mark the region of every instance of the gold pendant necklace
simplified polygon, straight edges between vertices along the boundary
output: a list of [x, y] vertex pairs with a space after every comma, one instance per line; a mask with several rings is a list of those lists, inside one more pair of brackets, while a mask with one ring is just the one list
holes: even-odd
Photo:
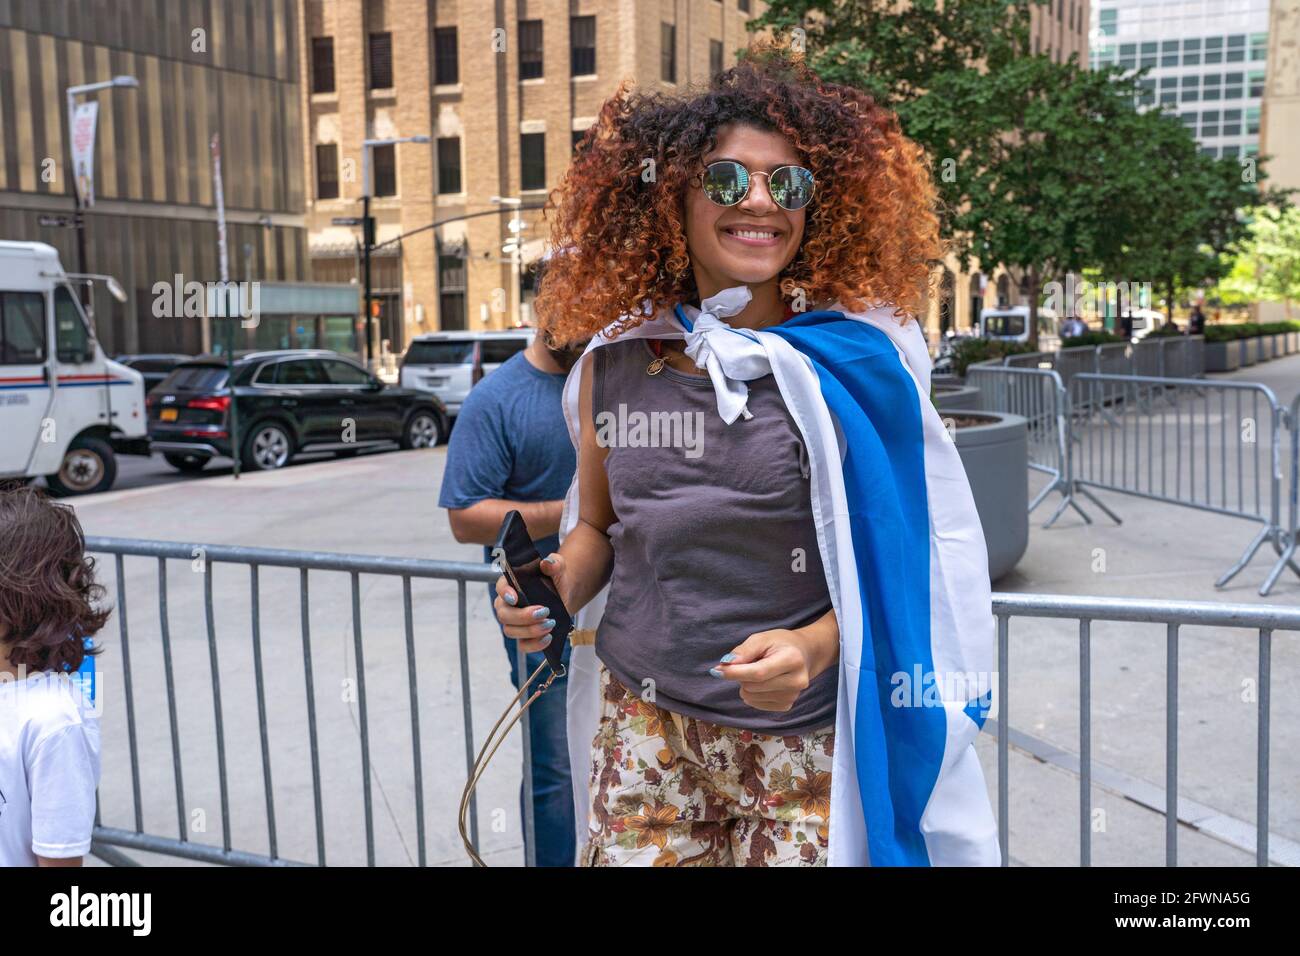
[[662, 350], [662, 341], [654, 339], [651, 346], [656, 356], [648, 365], [646, 371], [648, 375], [656, 375], [660, 373], [667, 363], [667, 359]]

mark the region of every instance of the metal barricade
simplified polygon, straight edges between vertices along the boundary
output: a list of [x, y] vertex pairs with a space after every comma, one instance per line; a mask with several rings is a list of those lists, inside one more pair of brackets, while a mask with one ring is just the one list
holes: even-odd
[[1116, 375], [1133, 373], [1129, 343], [1110, 343], [1096, 346], [1095, 373]]
[[1062, 380], [1063, 385], [1068, 389], [1071, 381], [1075, 375], [1086, 372], [1097, 372], [1096, 348], [1091, 346], [1080, 346], [1061, 349], [1056, 356], [1055, 367]]
[[[463, 723], [465, 770], [474, 760], [466, 586], [496, 577], [488, 566], [467, 563], [90, 537], [88, 551], [113, 557], [118, 638], [104, 661], [120, 661], [122, 723], [104, 723], [104, 743], [123, 755], [106, 761], [99, 794], [130, 792], [129, 824], [107, 825], [97, 815], [92, 852], [111, 863], [133, 863], [118, 847], [205, 863], [278, 866], [352, 862], [347, 851], [375, 866], [376, 858], [377, 821], [392, 842], [398, 816], [409, 811], [418, 848], [404, 847], [408, 863], [461, 863], [459, 853], [429, 860], [422, 727], [434, 728], [434, 771], [450, 770], [455, 793], [461, 782], [453, 723]], [[1032, 754], [1039, 741], [1010, 727], [1011, 621], [1020, 617], [1077, 622], [1079, 639], [1079, 750], [1077, 761], [1052, 744], [1051, 759], [1079, 777], [1081, 865], [1090, 865], [1093, 792], [1091, 636], [1097, 621], [1162, 625], [1166, 643], [1165, 787], [1147, 806], [1166, 817], [1165, 863], [1177, 865], [1180, 643], [1186, 626], [1254, 630], [1258, 648], [1255, 854], [1258, 865], [1269, 864], [1271, 649], [1275, 631], [1300, 631], [1300, 608], [998, 593], [991, 602], [997, 637], [996, 714], [984, 727], [996, 737], [998, 818], [1004, 865], [1010, 863], [1010, 752], [1012, 743]], [[458, 674], [417, 673], [417, 657], [429, 648], [412, 583], [425, 580], [455, 584]], [[395, 585], [391, 627], [363, 627], [363, 589], [374, 605], [373, 579]], [[331, 648], [343, 652], [344, 697], [357, 705], [342, 722], [328, 707]], [[337, 751], [353, 751], [352, 768], [360, 771], [363, 813], [348, 813]], [[303, 708], [293, 745], [276, 736], [285, 721], [270, 710], [296, 688]], [[338, 604], [334, 618], [314, 617], [310, 583], [332, 573], [344, 575], [348, 587], [317, 589]], [[127, 611], [149, 597], [156, 586], [158, 631], [142, 636]], [[242, 589], [243, 575], [221, 576], [220, 600], [213, 594], [216, 567], [247, 572], [248, 620], [232, 625]], [[177, 836], [158, 835], [145, 813], [173, 800]], [[195, 818], [219, 809], [220, 840], [193, 839]], [[439, 720], [429, 711], [449, 698], [462, 709], [458, 721]], [[128, 556], [152, 559], [142, 574], [126, 575]], [[241, 699], [236, 680], [242, 668], [256, 692]], [[172, 619], [186, 599], [200, 621]], [[188, 564], [189, 583], [169, 571], [169, 560]], [[243, 766], [252, 778], [240, 792], [230, 793]], [[141, 766], [164, 772], [145, 784]], [[371, 753], [372, 737], [394, 748]], [[315, 842], [315, 861], [298, 851]], [[284, 772], [296, 769], [302, 777], [286, 784]], [[116, 691], [101, 678], [100, 698]], [[327, 843], [342, 850], [327, 858]], [[408, 758], [392, 758], [409, 744]], [[210, 733], [192, 732], [199, 720]], [[454, 831], [449, 807], [445, 831]]]
[[1282, 538], [1282, 547], [1280, 555], [1260, 589], [1261, 597], [1268, 594], [1286, 567], [1290, 567], [1299, 576], [1300, 568], [1295, 559], [1300, 541], [1300, 395], [1296, 395], [1286, 414], [1291, 434], [1288, 494], [1289, 500], [1288, 515]]
[[[100, 697], [111, 696], [102, 720], [104, 741], [114, 740], [118, 753], [105, 759], [99, 794], [110, 820], [96, 819], [94, 850], [108, 860], [124, 858], [114, 847], [205, 862], [244, 865], [325, 865], [329, 841], [336, 862], [429, 864], [425, 763], [438, 768], [436, 806], [455, 793], [444, 814], [450, 822], [475, 755], [466, 587], [498, 577], [488, 564], [89, 537], [87, 551], [113, 557], [116, 638], [111, 655], [101, 658]], [[456, 619], [428, 620], [430, 593], [413, 594], [413, 584], [425, 581], [455, 586]], [[533, 860], [531, 774], [525, 761], [521, 829], [526, 860]], [[458, 657], [458, 671], [426, 665], [417, 682], [417, 660], [440, 652], [434, 642], [445, 638]], [[454, 824], [437, 845], [446, 862], [462, 859]], [[157, 620], [135, 610], [156, 593]], [[493, 713], [514, 694], [502, 680], [501, 700], [484, 705]], [[220, 834], [206, 839], [208, 816], [220, 820]], [[477, 807], [472, 805], [469, 827], [478, 844]], [[501, 664], [499, 630], [488, 658]], [[363, 585], [372, 602], [363, 627]], [[160, 823], [174, 812], [172, 835]], [[378, 835], [383, 837], [384, 860], [377, 860]], [[338, 782], [359, 776], [356, 789]]]
[[[1256, 800], [1254, 848], [1257, 866], [1269, 866], [1271, 653], [1275, 631], [1300, 631], [1300, 608], [1068, 596], [994, 593], [993, 600], [998, 642], [997, 718], [993, 723], [997, 734], [998, 820], [1003, 866], [1009, 865], [1010, 790], [1009, 759], [1011, 737], [1023, 737], [1009, 725], [1010, 620], [1015, 617], [1077, 621], [1079, 645], [1079, 752], [1078, 757], [1080, 866], [1090, 866], [1094, 803], [1091, 723], [1092, 711], [1091, 626], [1097, 622], [1126, 622], [1164, 625], [1166, 650], [1165, 687], [1165, 778], [1163, 794], [1157, 793], [1154, 809], [1165, 816], [1165, 865], [1177, 866], [1179, 809], [1179, 688], [1181, 627], [1199, 626], [1255, 631], [1258, 654], [1258, 695], [1256, 707]], [[1070, 759], [1065, 769], [1073, 770], [1076, 764]]]
[[980, 390], [980, 410], [1019, 415], [1027, 420], [1028, 467], [1049, 475], [1053, 479], [1029, 504], [1030, 513], [1053, 491], [1060, 491], [1068, 496], [1068, 395], [1057, 373], [1050, 369], [985, 366], [970, 366], [967, 372], [967, 383]]
[[1160, 377], [1164, 375], [1164, 344], [1165, 340], [1161, 337], [1150, 337], [1134, 344], [1131, 348], [1131, 370], [1133, 374], [1145, 376]]
[[[1280, 519], [1281, 454], [1284, 413], [1269, 388], [1253, 383], [1096, 374], [1077, 375], [1071, 391], [1070, 445], [1072, 450], [1069, 484], [1082, 490], [1090, 486], [1259, 522], [1263, 526], [1238, 561], [1215, 582], [1221, 587], [1246, 566], [1266, 540], [1281, 554], [1287, 543]], [[1118, 522], [1113, 512], [1101, 506]]]

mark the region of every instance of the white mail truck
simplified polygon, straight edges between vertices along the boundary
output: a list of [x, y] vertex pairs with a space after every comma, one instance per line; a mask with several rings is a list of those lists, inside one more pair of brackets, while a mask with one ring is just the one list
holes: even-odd
[[101, 492], [113, 486], [117, 472], [116, 454], [149, 454], [143, 376], [138, 372], [108, 359], [95, 336], [93, 324], [81, 304], [78, 292], [80, 283], [102, 281], [120, 302], [127, 297], [112, 277], [66, 274], [53, 247], [42, 243], [0, 241], [0, 483], [8, 479], [29, 480], [43, 475], [52, 493], [63, 496]]

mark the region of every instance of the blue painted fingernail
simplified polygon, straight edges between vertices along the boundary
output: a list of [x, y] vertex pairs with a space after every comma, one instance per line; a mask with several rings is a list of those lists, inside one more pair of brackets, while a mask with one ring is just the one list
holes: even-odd
[[709, 674], [714, 677], [721, 679], [723, 675], [720, 669], [716, 667], [709, 669]]
[[726, 664], [731, 662], [736, 659], [737, 655], [734, 653], [729, 653], [720, 658], [720, 663]]
[[549, 619], [542, 622], [542, 627], [548, 631], [554, 628], [556, 624], [556, 620], [547, 618]]
[[503, 596], [506, 603], [512, 606], [516, 605], [517, 599], [512, 591], [506, 591]]
[[533, 612], [534, 619], [540, 619], [547, 618], [549, 614], [549, 608], [544, 607], [540, 607]]
[[552, 640], [552, 635], [547, 634], [540, 639], [540, 645], [543, 649], [548, 646]]

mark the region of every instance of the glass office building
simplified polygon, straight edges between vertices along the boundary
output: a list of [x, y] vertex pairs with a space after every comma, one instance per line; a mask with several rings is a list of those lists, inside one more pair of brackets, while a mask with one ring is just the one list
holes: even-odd
[[113, 274], [127, 290], [130, 301], [121, 305], [99, 289], [95, 301], [97, 333], [110, 353], [153, 351], [197, 353], [204, 343], [199, 319], [155, 315], [155, 284], [220, 279], [211, 138], [220, 133], [227, 228], [228, 271], [231, 281], [299, 280], [308, 276], [304, 181], [299, 3], [293, 0], [0, 0], [0, 238], [46, 242], [56, 247], [70, 272], [78, 267], [75, 230], [51, 224], [73, 212], [65, 89], [126, 74], [139, 80], [139, 89], [113, 89], [87, 95], [100, 103], [95, 156], [95, 205], [86, 215], [87, 257], [83, 271]]
[[1141, 105], [1172, 110], [1195, 136], [1206, 154], [1218, 157], [1251, 156], [1258, 152], [1261, 101], [1264, 93], [1268, 44], [1269, 0], [1094, 0], [1092, 7], [1092, 38], [1090, 62], [1095, 67], [1115, 65], [1128, 69], [1151, 68], [1142, 81]]

